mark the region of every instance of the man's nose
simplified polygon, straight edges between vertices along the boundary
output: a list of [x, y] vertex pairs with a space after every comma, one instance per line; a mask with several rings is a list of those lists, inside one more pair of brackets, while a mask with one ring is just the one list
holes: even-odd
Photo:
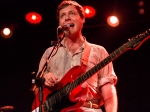
[[66, 15], [65, 18], [65, 20], [70, 20], [71, 19], [69, 15]]

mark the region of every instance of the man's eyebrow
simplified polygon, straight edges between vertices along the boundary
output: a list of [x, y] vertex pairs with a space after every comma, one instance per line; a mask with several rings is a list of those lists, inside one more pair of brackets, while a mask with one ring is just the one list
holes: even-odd
[[64, 14], [66, 12], [63, 12], [59, 14]]
[[62, 12], [62, 13], [59, 14], [61, 15], [66, 14], [64, 13], [66, 12]]
[[61, 15], [72, 12], [76, 13], [77, 12], [73, 10], [69, 10], [71, 11], [65, 12], [60, 13], [60, 15]]

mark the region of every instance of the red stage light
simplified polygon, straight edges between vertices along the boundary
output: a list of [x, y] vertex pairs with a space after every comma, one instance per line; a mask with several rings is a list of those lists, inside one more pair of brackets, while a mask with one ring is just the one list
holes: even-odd
[[34, 24], [40, 23], [42, 19], [41, 15], [35, 12], [31, 12], [26, 15], [26, 19], [29, 23]]
[[83, 8], [85, 12], [85, 16], [86, 18], [90, 18], [94, 16], [96, 13], [96, 11], [93, 7], [89, 6], [83, 6]]

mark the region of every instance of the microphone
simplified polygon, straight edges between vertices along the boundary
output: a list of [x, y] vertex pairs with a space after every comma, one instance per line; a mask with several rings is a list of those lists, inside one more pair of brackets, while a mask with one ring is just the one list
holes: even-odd
[[65, 24], [62, 26], [58, 26], [58, 29], [60, 32], [65, 31], [69, 31], [70, 27], [75, 26], [72, 24]]
[[70, 27], [73, 27], [75, 25], [73, 24], [65, 24], [62, 26], [58, 26], [57, 31], [57, 36], [58, 40], [64, 36], [64, 31], [69, 31]]

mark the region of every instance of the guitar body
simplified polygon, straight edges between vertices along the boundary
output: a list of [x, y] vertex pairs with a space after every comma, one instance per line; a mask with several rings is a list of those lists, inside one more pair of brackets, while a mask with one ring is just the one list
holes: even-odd
[[[66, 87], [68, 84], [72, 82], [82, 74], [83, 74], [84, 71], [82, 67], [80, 66], [76, 66], [67, 72], [67, 73], [57, 84], [56, 83], [54, 87], [45, 87], [43, 90], [43, 104], [45, 101], [48, 102], [47, 105], [44, 105], [42, 110], [44, 110], [44, 112], [71, 112], [76, 111], [81, 112], [83, 111], [78, 108], [81, 107], [86, 99], [87, 93], [87, 87], [81, 87], [81, 85], [78, 86], [68, 93], [64, 91], [63, 93], [60, 94], [57, 94], [61, 91], [62, 91], [61, 89]], [[35, 97], [35, 99], [32, 106], [32, 110], [34, 110], [38, 107], [40, 106], [39, 101], [39, 93], [37, 93]], [[51, 98], [52, 96], [56, 96], [55, 99]], [[62, 95], [63, 94], [64, 96], [65, 97], [61, 97]], [[58, 97], [60, 97], [62, 98], [60, 100]], [[55, 104], [51, 105], [51, 102]], [[51, 100], [50, 102], [48, 101]]]

